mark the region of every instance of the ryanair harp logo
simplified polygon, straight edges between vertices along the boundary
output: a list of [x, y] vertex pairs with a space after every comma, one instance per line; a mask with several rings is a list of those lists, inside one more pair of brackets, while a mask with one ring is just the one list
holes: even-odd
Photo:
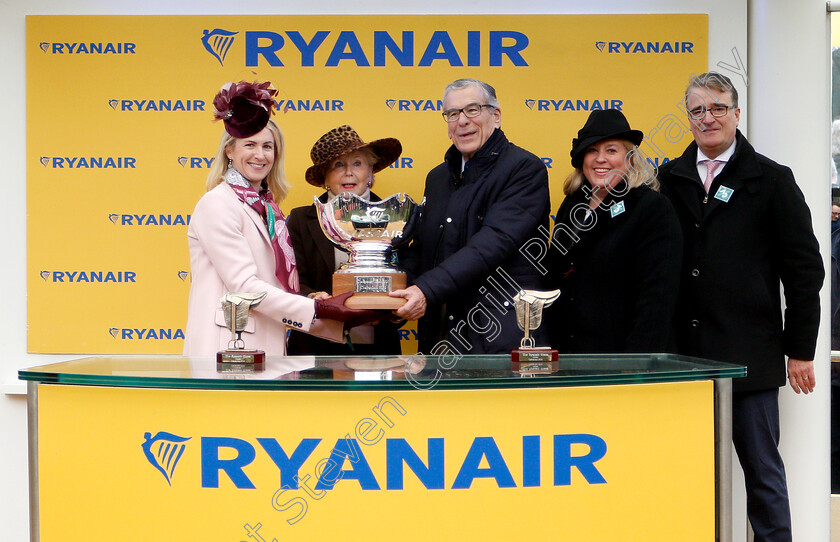
[[171, 486], [171, 481], [178, 463], [180, 460], [186, 448], [185, 442], [191, 439], [191, 437], [183, 437], [167, 432], [158, 432], [152, 437], [150, 432], [144, 432], [144, 441], [141, 447], [146, 458], [153, 467], [160, 471], [169, 485]]
[[211, 31], [203, 30], [203, 35], [201, 41], [205, 49], [224, 66], [224, 62], [228, 52], [233, 43], [238, 32], [234, 32], [216, 28]]

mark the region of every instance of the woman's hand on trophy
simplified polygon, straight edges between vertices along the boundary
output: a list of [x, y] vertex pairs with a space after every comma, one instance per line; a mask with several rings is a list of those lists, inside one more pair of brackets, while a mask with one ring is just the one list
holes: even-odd
[[392, 297], [400, 297], [406, 299], [406, 304], [393, 312], [396, 316], [410, 320], [417, 320], [425, 314], [427, 304], [425, 295], [417, 286], [413, 285], [405, 289], [397, 290], [388, 293]]
[[382, 320], [384, 312], [380, 311], [353, 309], [347, 308], [344, 304], [345, 300], [354, 294], [351, 291], [337, 296], [319, 299], [315, 299], [315, 317], [321, 319], [330, 319], [346, 323], [346, 327], [350, 328]]
[[317, 291], [319, 292], [314, 292], [310, 293], [307, 297], [311, 299], [328, 299], [332, 296], [328, 293], [323, 291]]

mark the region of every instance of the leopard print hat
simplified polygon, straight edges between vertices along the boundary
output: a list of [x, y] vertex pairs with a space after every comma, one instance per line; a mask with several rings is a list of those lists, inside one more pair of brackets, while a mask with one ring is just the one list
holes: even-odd
[[324, 187], [326, 168], [331, 162], [342, 155], [367, 147], [371, 149], [377, 157], [377, 162], [372, 167], [373, 174], [387, 167], [399, 158], [402, 148], [400, 141], [394, 138], [385, 138], [365, 143], [353, 128], [348, 125], [343, 125], [331, 130], [319, 138], [312, 148], [310, 154], [313, 165], [306, 170], [305, 178], [308, 183], [318, 187]]

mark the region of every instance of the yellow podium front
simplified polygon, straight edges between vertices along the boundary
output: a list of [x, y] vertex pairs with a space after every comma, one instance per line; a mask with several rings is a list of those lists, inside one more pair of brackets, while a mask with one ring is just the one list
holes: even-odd
[[[20, 372], [30, 383], [31, 404], [35, 409], [38, 533], [40, 541], [159, 540], [267, 541], [340, 539], [353, 540], [548, 540], [593, 541], [714, 540], [716, 527], [715, 472], [715, 391], [712, 379], [677, 381], [680, 370], [663, 379], [661, 370], [630, 379], [620, 358], [609, 375], [600, 367], [585, 379], [585, 357], [569, 359], [560, 372], [545, 378], [524, 378], [497, 369], [510, 361], [498, 356], [469, 361], [476, 369], [435, 377], [429, 364], [418, 376], [392, 371], [346, 371], [346, 359], [280, 358], [268, 361], [293, 370], [246, 375], [221, 374], [207, 379], [188, 358], [108, 358], [107, 379], [98, 380], [87, 368], [76, 373], [55, 365]], [[144, 362], [154, 364], [155, 378], [141, 372]]]

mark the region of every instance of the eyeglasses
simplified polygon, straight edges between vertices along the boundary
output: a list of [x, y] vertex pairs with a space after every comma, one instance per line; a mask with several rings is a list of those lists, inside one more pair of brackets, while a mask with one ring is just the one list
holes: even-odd
[[725, 116], [730, 109], [735, 109], [737, 106], [725, 106], [715, 105], [715, 106], [708, 108], [701, 106], [695, 108], [687, 112], [689, 117], [694, 120], [700, 120], [704, 118], [707, 111], [711, 113], [713, 117], [717, 118]]
[[459, 119], [461, 112], [468, 118], [473, 118], [478, 116], [482, 113], [482, 108], [494, 108], [494, 106], [486, 104], [471, 103], [463, 108], [446, 110], [441, 113], [446, 122], [450, 123], [455, 122]]

